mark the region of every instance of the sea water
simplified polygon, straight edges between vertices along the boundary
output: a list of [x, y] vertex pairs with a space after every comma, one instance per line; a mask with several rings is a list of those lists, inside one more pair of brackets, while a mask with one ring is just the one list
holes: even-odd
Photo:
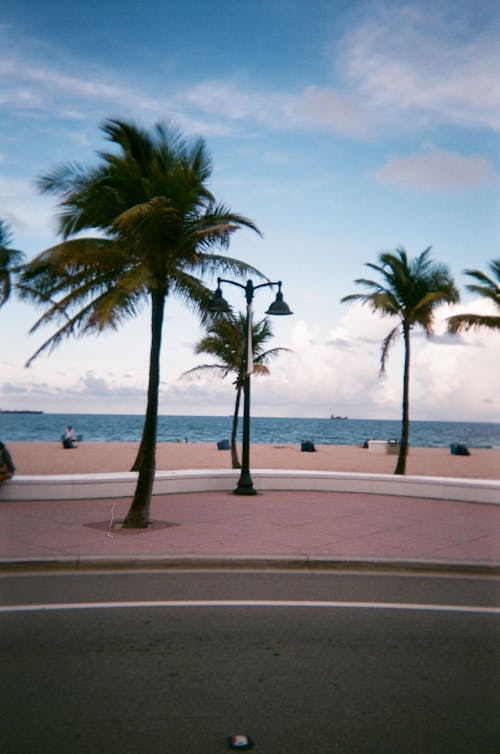
[[[55, 441], [59, 439], [66, 425], [71, 424], [78, 435], [82, 435], [84, 441], [112, 441], [133, 442], [140, 441], [144, 419], [143, 415], [109, 414], [38, 414], [20, 413], [12, 414], [0, 412], [0, 441]], [[251, 441], [255, 443], [296, 444], [310, 439], [317, 444], [361, 445], [368, 439], [398, 439], [401, 431], [401, 422], [397, 420], [251, 417]], [[435, 447], [447, 447], [452, 443], [462, 443], [472, 448], [500, 447], [500, 423], [421, 421], [410, 421], [410, 444], [414, 446]], [[232, 416], [192, 416], [164, 415], [158, 417], [157, 441], [180, 442], [216, 442], [230, 437]], [[238, 439], [241, 440], [242, 419], [240, 417]]]

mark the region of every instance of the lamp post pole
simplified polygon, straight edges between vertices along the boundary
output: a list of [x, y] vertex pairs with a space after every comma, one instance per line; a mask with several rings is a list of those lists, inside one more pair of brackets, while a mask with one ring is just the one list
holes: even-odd
[[281, 281], [263, 283], [255, 286], [249, 279], [245, 286], [235, 281], [217, 278], [218, 286], [214, 296], [208, 306], [208, 311], [221, 314], [231, 312], [230, 307], [223, 297], [220, 284], [227, 283], [238, 287], [244, 290], [247, 304], [246, 315], [245, 360], [245, 374], [243, 386], [244, 396], [242, 444], [242, 465], [239, 480], [232, 494], [249, 496], [258, 494], [254, 487], [250, 472], [250, 376], [253, 371], [252, 315], [252, 304], [255, 290], [264, 287], [279, 286], [275, 301], [271, 305], [265, 314], [278, 315], [288, 315], [292, 314], [288, 306], [283, 300], [283, 296], [281, 292]]
[[257, 495], [250, 472], [250, 393], [251, 383], [250, 376], [253, 371], [252, 317], [252, 303], [254, 295], [254, 287], [252, 281], [248, 279], [245, 289], [245, 293], [247, 305], [246, 313], [247, 321], [245, 347], [245, 366], [243, 420], [242, 445], [242, 466], [239, 479], [233, 494], [244, 495]]

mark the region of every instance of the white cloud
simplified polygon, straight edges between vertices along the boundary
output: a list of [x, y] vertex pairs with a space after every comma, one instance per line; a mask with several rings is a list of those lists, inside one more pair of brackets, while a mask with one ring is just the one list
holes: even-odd
[[[477, 330], [457, 336], [427, 340], [422, 338], [416, 350], [414, 368], [413, 404], [417, 409], [425, 412], [424, 418], [441, 418], [445, 416], [451, 420], [500, 421], [500, 392], [498, 388], [497, 365], [500, 359], [500, 333], [486, 330]], [[491, 307], [482, 299], [475, 299], [466, 304], [442, 307], [439, 312], [436, 332], [445, 334], [447, 317], [466, 311], [480, 313], [491, 312]]]
[[438, 149], [429, 145], [423, 152], [408, 155], [391, 159], [385, 166], [375, 172], [374, 176], [380, 183], [388, 185], [396, 184], [407, 188], [433, 192], [475, 190], [500, 185], [500, 174], [496, 170], [493, 164], [483, 156], [476, 154], [465, 156], [455, 152]]
[[[223, 136], [234, 132], [225, 117], [214, 117], [207, 119], [208, 109], [200, 108], [205, 117], [190, 113], [189, 98], [182, 92], [177, 94], [173, 91], [141, 89], [114, 71], [94, 66], [85, 61], [63, 59], [52, 64], [42, 60], [21, 58], [12, 52], [5, 51], [5, 58], [0, 60], [0, 105], [13, 114], [22, 116], [35, 114], [52, 120], [56, 117], [73, 127], [75, 121], [94, 124], [98, 121], [110, 116], [110, 109], [115, 108], [119, 113], [128, 112], [130, 117], [145, 121], [165, 118], [174, 120], [183, 129], [190, 133], [202, 133], [206, 136], [216, 135]], [[70, 138], [85, 140], [85, 136], [74, 131]], [[57, 53], [53, 49], [51, 59]]]
[[339, 79], [338, 85], [320, 86], [313, 82], [298, 91], [274, 91], [248, 86], [247, 82], [220, 80], [204, 81], [179, 95], [179, 100], [206, 114], [221, 115], [235, 123], [247, 121], [277, 130], [322, 130], [363, 138], [373, 132], [374, 125], [385, 128], [388, 123], [409, 129], [442, 124], [496, 130], [500, 129], [500, 83], [497, 73], [500, 63], [499, 45], [500, 21], [493, 13], [487, 13], [488, 22], [481, 27], [476, 13], [465, 5], [444, 7], [428, 4], [388, 6], [367, 2], [363, 20], [332, 47], [332, 56]]
[[331, 89], [327, 89], [309, 85], [304, 91], [301, 96], [298, 107], [298, 111], [303, 113], [303, 122], [314, 127], [342, 133], [352, 136], [361, 137], [367, 134], [367, 122], [366, 113], [354, 97], [348, 97], [344, 94]]
[[12, 176], [2, 175], [0, 182], [0, 204], [2, 208], [2, 218], [10, 225], [14, 238], [14, 246], [26, 251], [33, 250], [39, 251], [45, 246], [52, 242], [55, 228], [54, 215], [54, 200], [38, 195], [33, 182], [28, 180]]
[[[379, 378], [380, 350], [382, 340], [394, 323], [392, 319], [377, 317], [365, 307], [354, 305], [348, 309], [337, 327], [325, 333], [303, 321], [296, 323], [288, 346], [294, 349], [294, 354], [275, 361], [270, 377], [261, 381], [252, 391], [261, 414], [266, 414], [266, 407], [273, 415], [310, 416], [327, 416], [331, 413], [368, 418], [400, 418], [402, 386], [402, 341], [392, 349], [388, 360], [385, 377]], [[411, 383], [411, 415], [416, 419], [498, 421], [500, 416], [500, 394], [495, 366], [500, 358], [500, 334], [483, 331], [456, 338], [445, 337], [445, 318], [459, 311], [485, 311], [484, 302], [474, 301], [467, 305], [440, 308], [436, 315], [436, 338], [429, 339], [414, 332]]]
[[367, 106], [381, 119], [399, 117], [399, 123], [414, 126], [416, 118], [421, 123], [443, 123], [496, 130], [500, 129], [500, 83], [498, 71], [500, 65], [499, 18], [490, 12], [487, 25], [479, 26], [480, 20], [473, 7], [422, 3], [397, 7], [373, 6], [377, 10], [345, 37], [343, 44], [343, 68], [353, 87], [357, 89]]
[[0, 60], [0, 75], [12, 83], [12, 87], [3, 90], [0, 101], [4, 104], [13, 104], [20, 107], [37, 108], [42, 109], [48, 106], [45, 97], [48, 92], [71, 93], [72, 97], [111, 100], [119, 99], [125, 92], [118, 86], [99, 81], [98, 78], [89, 78], [62, 72], [49, 66], [31, 65], [18, 59]]
[[275, 130], [324, 130], [349, 134], [357, 137], [366, 133], [365, 117], [362, 109], [353, 98], [335, 90], [311, 85], [298, 92], [252, 90], [238, 83], [221, 80], [202, 81], [179, 95], [179, 101], [184, 103], [206, 114], [221, 116], [237, 123], [248, 122]]

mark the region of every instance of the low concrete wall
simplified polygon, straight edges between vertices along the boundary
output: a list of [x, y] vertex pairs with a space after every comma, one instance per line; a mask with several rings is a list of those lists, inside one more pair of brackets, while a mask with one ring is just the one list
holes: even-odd
[[[259, 491], [272, 490], [307, 490], [355, 492], [494, 504], [500, 504], [500, 481], [451, 478], [332, 472], [276, 470], [256, 469], [251, 472], [255, 488]], [[0, 501], [68, 500], [128, 497], [133, 496], [138, 472], [45, 476], [16, 476], [0, 485]], [[184, 470], [156, 472], [153, 494], [212, 491], [231, 491], [236, 485], [240, 473], [232, 470]]]

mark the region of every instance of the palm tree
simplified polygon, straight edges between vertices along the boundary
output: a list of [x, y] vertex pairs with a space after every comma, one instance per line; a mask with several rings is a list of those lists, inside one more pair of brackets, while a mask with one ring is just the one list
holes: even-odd
[[474, 328], [485, 328], [495, 330], [500, 329], [500, 258], [489, 262], [489, 268], [492, 273], [492, 278], [479, 270], [464, 270], [465, 273], [478, 282], [465, 285], [468, 290], [481, 296], [492, 302], [496, 308], [498, 313], [486, 315], [467, 313], [451, 316], [448, 320], [448, 332], [455, 334]]
[[[52, 322], [62, 323], [55, 333], [39, 347], [27, 365], [42, 352], [52, 349], [68, 336], [98, 333], [107, 328], [116, 329], [122, 321], [137, 314], [146, 300], [151, 304], [151, 340], [146, 413], [140, 449], [137, 486], [124, 526], [134, 528], [148, 526], [150, 501], [156, 465], [156, 437], [160, 372], [159, 363], [165, 302], [169, 294], [176, 294], [200, 313], [212, 295], [197, 276], [220, 271], [237, 275], [260, 272], [240, 261], [211, 251], [217, 247], [228, 248], [233, 232], [243, 227], [259, 232], [253, 222], [216, 201], [206, 185], [213, 167], [205, 144], [200, 138], [189, 148], [178, 130], [157, 124], [151, 133], [125, 121], [107, 120], [101, 128], [116, 150], [100, 153], [100, 163], [93, 169], [70, 163], [39, 179], [40, 190], [59, 196], [61, 243], [42, 252], [29, 264], [21, 279], [21, 294], [47, 307], [31, 330]], [[100, 237], [70, 238], [75, 233], [96, 228]]]
[[[219, 363], [215, 364], [203, 364], [186, 371], [183, 376], [203, 373], [209, 371], [224, 379], [230, 374], [235, 375], [234, 383], [236, 391], [236, 396], [231, 435], [231, 456], [233, 469], [241, 468], [236, 445], [236, 438], [241, 395], [245, 383], [247, 355], [245, 347], [246, 343], [247, 321], [246, 315], [240, 313], [236, 316], [231, 314], [212, 317], [206, 325], [206, 335], [195, 345], [195, 354], [205, 353], [217, 358]], [[263, 351], [263, 346], [273, 335], [269, 320], [265, 318], [260, 321], [252, 324], [252, 345], [254, 373], [258, 375], [268, 375], [270, 370], [267, 365], [268, 361], [283, 351], [290, 351], [286, 348], [275, 348]]]
[[23, 252], [11, 248], [12, 236], [10, 229], [7, 223], [0, 219], [0, 308], [6, 303], [11, 294], [13, 286], [12, 282], [13, 275], [17, 275], [20, 271], [24, 256]]
[[369, 290], [367, 293], [353, 294], [343, 297], [342, 302], [358, 301], [371, 307], [376, 312], [397, 318], [399, 323], [388, 333], [382, 344], [381, 352], [380, 373], [384, 372], [389, 349], [397, 337], [402, 333], [404, 342], [404, 362], [402, 408], [402, 428], [398, 459], [394, 474], [405, 474], [409, 432], [409, 387], [410, 365], [410, 333], [415, 327], [420, 326], [428, 337], [433, 333], [434, 308], [443, 303], [453, 303], [459, 301], [459, 294], [447, 267], [433, 262], [430, 257], [430, 247], [413, 260], [409, 260], [405, 249], [399, 249], [392, 253], [380, 253], [379, 264], [366, 263], [366, 265], [381, 275], [382, 282], [362, 278], [353, 281]]

